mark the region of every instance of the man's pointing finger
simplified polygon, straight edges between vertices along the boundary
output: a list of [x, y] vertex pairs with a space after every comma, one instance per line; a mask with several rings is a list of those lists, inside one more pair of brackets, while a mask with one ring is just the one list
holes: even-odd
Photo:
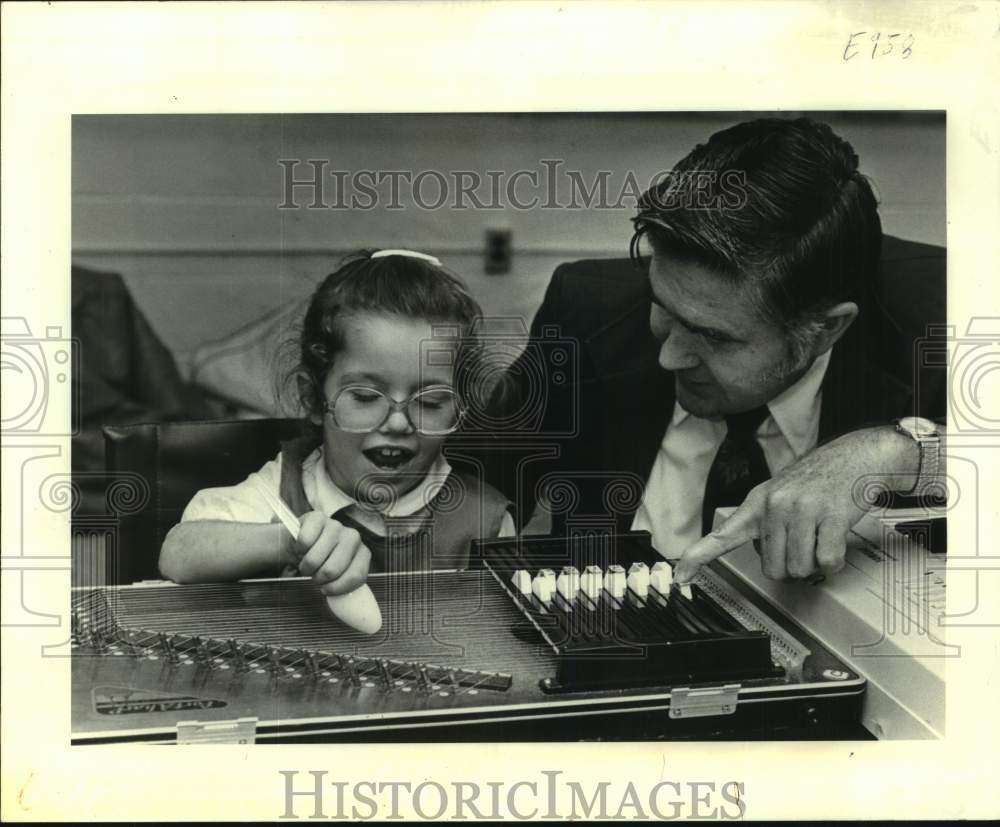
[[753, 496], [752, 492], [740, 507], [716, 530], [703, 537], [684, 552], [675, 564], [673, 578], [675, 582], [682, 585], [690, 582], [694, 577], [701, 566], [737, 548], [750, 540], [757, 539], [759, 535], [760, 504], [764, 498]]

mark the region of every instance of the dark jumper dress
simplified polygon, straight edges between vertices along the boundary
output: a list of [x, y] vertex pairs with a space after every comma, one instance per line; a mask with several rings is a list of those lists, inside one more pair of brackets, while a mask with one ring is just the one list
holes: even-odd
[[[508, 501], [491, 486], [466, 473], [453, 470], [425, 509], [412, 516], [384, 517], [387, 534], [382, 537], [344, 513], [346, 508], [330, 516], [359, 532], [363, 541], [372, 553], [371, 572], [425, 571], [435, 569], [463, 569], [468, 567], [470, 544], [473, 539], [496, 537], [509, 506]], [[302, 483], [302, 463], [317, 446], [315, 438], [304, 437], [282, 444], [281, 497], [298, 516], [314, 510], [308, 501]]]

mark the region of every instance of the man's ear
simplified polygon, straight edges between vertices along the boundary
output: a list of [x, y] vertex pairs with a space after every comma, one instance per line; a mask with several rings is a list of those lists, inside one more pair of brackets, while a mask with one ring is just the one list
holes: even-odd
[[317, 398], [316, 390], [312, 381], [309, 377], [302, 375], [298, 375], [297, 381], [300, 403], [307, 412], [307, 417], [312, 424], [319, 426], [323, 426], [323, 415], [316, 410], [322, 407], [320, 402]]
[[820, 354], [831, 348], [843, 335], [858, 316], [859, 310], [856, 303], [848, 301], [840, 303], [827, 310], [819, 321], [819, 330], [815, 342], [815, 354]]

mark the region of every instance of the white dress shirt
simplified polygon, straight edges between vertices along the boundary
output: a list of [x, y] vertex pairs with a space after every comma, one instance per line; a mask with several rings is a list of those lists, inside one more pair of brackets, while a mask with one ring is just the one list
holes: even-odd
[[[645, 487], [643, 500], [635, 516], [632, 528], [651, 531], [654, 547], [665, 557], [676, 558], [701, 537], [703, 496], [710, 467], [727, 431], [726, 421], [702, 419], [691, 414], [677, 402]], [[823, 380], [830, 358], [829, 350], [818, 357], [802, 377], [768, 404], [769, 415], [758, 428], [756, 437], [772, 475], [789, 465], [817, 444]]]
[[[280, 490], [282, 458], [280, 454], [243, 482], [233, 486], [204, 489], [198, 492], [185, 509], [181, 522], [196, 520], [218, 520], [251, 523], [269, 523], [276, 519], [274, 513], [253, 481], [256, 477], [277, 496]], [[319, 446], [302, 463], [302, 482], [305, 495], [313, 509], [332, 515], [343, 508], [357, 504], [355, 500], [338, 487], [329, 476], [323, 458], [323, 449]], [[411, 516], [423, 509], [433, 498], [452, 470], [446, 459], [440, 454], [419, 485], [396, 500], [385, 514], [392, 517]], [[498, 536], [503, 537], [515, 535], [513, 519], [509, 513], [504, 516]], [[378, 534], [385, 534], [376, 526], [364, 522]]]

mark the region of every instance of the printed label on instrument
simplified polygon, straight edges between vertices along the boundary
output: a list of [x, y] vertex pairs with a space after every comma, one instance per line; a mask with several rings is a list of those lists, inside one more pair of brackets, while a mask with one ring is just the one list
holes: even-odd
[[186, 695], [179, 695], [155, 691], [116, 686], [100, 686], [94, 688], [92, 692], [94, 710], [99, 714], [108, 715], [137, 714], [145, 714], [219, 708], [227, 706], [225, 701], [209, 698], [202, 698]]

